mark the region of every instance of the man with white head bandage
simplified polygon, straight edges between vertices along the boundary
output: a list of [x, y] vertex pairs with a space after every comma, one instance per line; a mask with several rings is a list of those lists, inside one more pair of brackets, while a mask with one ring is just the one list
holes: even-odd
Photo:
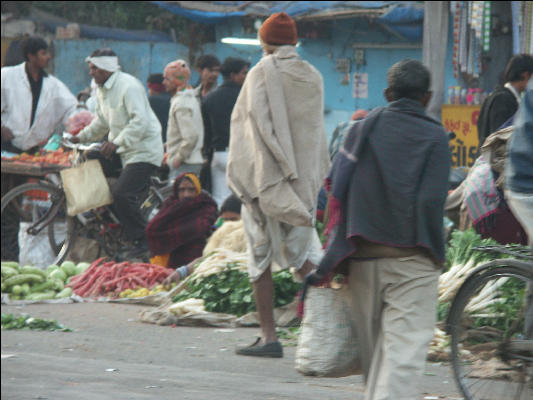
[[119, 258], [124, 259], [148, 258], [149, 254], [145, 233], [146, 223], [140, 212], [138, 200], [149, 184], [149, 178], [162, 163], [163, 157], [163, 145], [161, 135], [161, 125], [151, 108], [142, 83], [136, 78], [121, 71], [117, 55], [110, 49], [101, 49], [93, 52], [86, 60], [89, 64], [90, 74], [98, 86], [96, 96], [96, 116], [89, 126], [83, 129], [73, 140], [83, 142], [98, 141], [107, 135], [107, 140], [103, 142], [100, 152], [97, 156], [106, 174], [118, 167], [123, 167], [117, 182], [112, 188], [115, 212], [124, 228], [126, 238], [130, 243], [119, 254]]

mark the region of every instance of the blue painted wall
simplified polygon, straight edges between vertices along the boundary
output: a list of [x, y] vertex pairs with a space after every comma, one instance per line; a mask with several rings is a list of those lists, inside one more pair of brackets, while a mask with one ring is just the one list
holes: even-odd
[[[340, 84], [344, 74], [336, 70], [335, 58], [350, 58], [353, 62], [354, 50], [352, 44], [356, 42], [373, 43], [399, 43], [401, 40], [375, 25], [369, 25], [365, 19], [347, 19], [331, 22], [331, 34], [329, 38], [321, 40], [302, 39], [298, 51], [302, 57], [316, 67], [323, 74], [325, 89], [325, 118], [327, 134], [330, 135], [338, 123], [348, 120], [355, 109], [363, 108], [368, 110], [386, 104], [382, 94], [386, 86], [386, 71], [396, 62], [405, 58], [422, 59], [422, 49], [385, 49], [373, 48], [365, 49], [366, 65], [360, 67], [357, 72], [368, 73], [369, 78], [368, 99], [353, 99], [352, 94], [352, 79], [356, 69], [352, 62], [349, 85]], [[53, 73], [67, 85], [74, 94], [88, 86], [90, 81], [87, 64], [84, 60], [93, 50], [103, 47], [110, 47], [118, 54], [123, 70], [137, 77], [144, 83], [151, 73], [162, 72], [166, 63], [179, 58], [189, 60], [189, 49], [179, 43], [123, 42], [104, 40], [55, 40], [54, 45], [54, 64]], [[262, 52], [260, 46], [229, 45], [221, 43], [220, 39], [227, 36], [240, 37], [255, 37], [243, 34], [240, 19], [232, 19], [216, 27], [217, 42], [205, 45], [202, 49], [203, 54], [215, 54], [222, 60], [229, 56], [239, 57], [249, 60], [253, 66], [261, 58]], [[446, 76], [446, 86], [456, 84], [450, 64]], [[452, 44], [452, 35], [450, 30], [450, 38], [447, 52], [451, 61]], [[198, 81], [198, 74], [193, 70], [191, 82], [194, 86]]]
[[107, 47], [112, 48], [118, 55], [122, 70], [135, 76], [144, 84], [151, 73], [162, 72], [167, 63], [178, 58], [188, 59], [188, 49], [181, 44], [167, 43], [133, 42], [124, 42], [104, 40], [55, 40], [53, 44], [54, 58], [53, 74], [64, 82], [75, 95], [81, 90], [89, 86], [91, 79], [88, 66], [84, 59], [96, 49]]
[[[327, 133], [330, 135], [338, 123], [349, 120], [354, 110], [361, 108], [368, 110], [386, 104], [382, 91], [386, 88], [386, 71], [395, 63], [406, 58], [422, 60], [422, 49], [365, 49], [366, 64], [357, 70], [353, 64], [350, 73], [350, 81], [348, 85], [341, 84], [345, 74], [341, 73], [336, 70], [335, 58], [349, 58], [353, 60], [354, 50], [352, 44], [356, 42], [371, 43], [398, 43], [402, 41], [377, 26], [371, 26], [363, 19], [331, 21], [331, 38], [322, 40], [302, 39], [298, 48], [299, 54], [318, 69], [323, 74], [325, 90], [325, 120]], [[254, 36], [243, 34], [239, 19], [234, 19], [217, 26], [217, 55], [221, 60], [229, 56], [239, 57], [249, 60], [253, 65], [260, 59], [262, 52], [259, 46], [229, 45], [219, 42], [224, 37], [245, 37], [254, 38]], [[369, 78], [368, 99], [354, 99], [352, 95], [352, 81], [354, 72], [368, 73]]]

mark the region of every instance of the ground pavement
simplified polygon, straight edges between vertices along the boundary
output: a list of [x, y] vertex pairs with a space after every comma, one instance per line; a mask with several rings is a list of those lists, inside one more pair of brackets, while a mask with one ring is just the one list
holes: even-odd
[[[230, 400], [346, 400], [363, 400], [364, 385], [361, 376], [341, 378], [315, 378], [301, 376], [294, 368], [295, 347], [286, 342], [284, 359], [261, 359], [234, 355], [235, 346], [251, 343], [258, 330], [254, 328], [225, 329], [159, 326], [140, 322], [137, 314], [147, 306], [106, 303], [83, 303], [79, 304], [42, 304], [20, 307], [1, 305], [2, 313], [26, 313], [34, 317], [56, 320], [75, 332], [1, 331], [1, 400], [135, 400], [139, 399]], [[420, 399], [452, 400], [461, 398], [455, 387], [449, 366], [428, 363]]]

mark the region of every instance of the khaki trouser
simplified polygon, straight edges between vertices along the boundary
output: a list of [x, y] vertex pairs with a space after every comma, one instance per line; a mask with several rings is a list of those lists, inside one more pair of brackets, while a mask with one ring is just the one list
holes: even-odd
[[418, 382], [423, 374], [429, 343], [433, 337], [436, 317], [438, 278], [441, 273], [430, 259], [421, 254], [408, 257], [398, 258], [382, 258], [364, 261], [365, 260], [350, 260], [349, 285], [352, 296], [353, 321], [359, 338], [361, 361], [366, 380], [365, 400], [412, 400], [418, 398]]

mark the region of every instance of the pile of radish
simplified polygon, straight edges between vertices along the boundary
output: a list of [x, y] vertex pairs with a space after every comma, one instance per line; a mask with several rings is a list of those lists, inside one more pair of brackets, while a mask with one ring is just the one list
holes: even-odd
[[105, 258], [100, 258], [92, 263], [83, 273], [72, 278], [67, 286], [73, 289], [74, 293], [82, 297], [95, 297], [106, 296], [112, 298], [118, 297], [120, 293], [127, 289], [146, 288], [150, 288], [161, 283], [166, 278], [175, 270], [157, 265], [145, 263], [131, 263], [127, 261], [118, 263], [114, 261], [105, 261]]

